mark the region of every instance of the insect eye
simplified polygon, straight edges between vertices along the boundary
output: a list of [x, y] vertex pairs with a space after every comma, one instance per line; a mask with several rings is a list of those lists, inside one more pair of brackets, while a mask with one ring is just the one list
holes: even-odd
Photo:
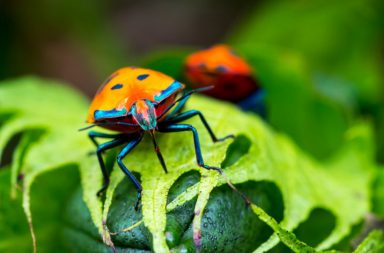
[[120, 89], [124, 86], [121, 84], [117, 84], [115, 85], [112, 87], [111, 86], [111, 90]]
[[224, 73], [228, 71], [228, 68], [222, 65], [218, 65], [220, 66], [217, 66], [215, 70], [220, 73]]

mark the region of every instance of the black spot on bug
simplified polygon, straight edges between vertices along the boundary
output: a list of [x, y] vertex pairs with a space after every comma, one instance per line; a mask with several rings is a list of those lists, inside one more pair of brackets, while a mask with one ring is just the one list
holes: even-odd
[[141, 81], [146, 79], [149, 75], [150, 74], [143, 74], [138, 76], [137, 75], [137, 79]]
[[215, 70], [220, 73], [225, 73], [229, 70], [228, 69], [226, 66], [222, 65], [218, 65]]
[[101, 93], [101, 92], [104, 88], [112, 79], [118, 75], [118, 73], [115, 73], [113, 74], [106, 79], [99, 88], [96, 93], [97, 94]]
[[123, 84], [117, 84], [112, 87], [111, 86], [111, 90], [121, 89], [123, 86]]

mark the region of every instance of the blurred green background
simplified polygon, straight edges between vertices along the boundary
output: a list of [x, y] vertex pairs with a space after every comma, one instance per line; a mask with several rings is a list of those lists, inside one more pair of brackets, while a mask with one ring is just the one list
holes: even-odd
[[213, 0], [181, 1], [130, 1], [114, 0], [110, 1], [100, 0], [85, 1], [63, 0], [50, 1], [46, 0], [35, 1], [0, 1], [1, 60], [0, 78], [29, 74], [35, 74], [67, 80], [72, 84], [77, 86], [89, 95], [93, 95], [95, 90], [105, 77], [119, 67], [129, 64], [137, 64], [143, 56], [159, 49], [186, 46], [204, 47], [224, 40], [227, 33], [236, 28], [237, 24], [246, 16], [250, 15], [250, 7], [259, 6], [258, 1], [243, 0], [234, 2]]
[[34, 1], [0, 1], [0, 79], [29, 74], [64, 80], [81, 90], [90, 97], [104, 78], [117, 68], [128, 65], [141, 65], [163, 71], [183, 81], [182, 64], [185, 56], [194, 50], [222, 42], [230, 44], [252, 64], [258, 78], [267, 91], [268, 121], [275, 129], [287, 133], [304, 149], [320, 159], [327, 159], [339, 148], [346, 129], [360, 120], [371, 120], [375, 124], [377, 145], [377, 160], [384, 162], [384, 90], [383, 73], [384, 33], [383, 2], [378, 0], [324, 1], [254, 1], [246, 0], [232, 1], [204, 0], [190, 1], [124, 1], [120, 0], [106, 1], [59, 1], [38, 0]]

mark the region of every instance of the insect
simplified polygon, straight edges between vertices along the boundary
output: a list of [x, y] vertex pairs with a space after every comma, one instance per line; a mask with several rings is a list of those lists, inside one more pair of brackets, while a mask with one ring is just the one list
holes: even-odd
[[208, 95], [220, 99], [235, 102], [242, 108], [246, 110], [252, 110], [262, 114], [263, 108], [263, 104], [264, 92], [256, 80], [252, 69], [247, 62], [235, 53], [233, 49], [226, 45], [220, 44], [211, 47], [207, 49], [195, 52], [189, 55], [185, 61], [185, 75], [188, 81], [195, 87], [202, 87], [214, 85], [214, 89], [204, 91]]
[[[192, 125], [180, 123], [185, 120], [197, 116], [199, 117], [214, 142], [219, 142], [234, 136], [230, 135], [223, 138], [217, 138], [202, 113], [197, 110], [192, 110], [181, 112], [182, 107], [194, 92], [206, 90], [206, 88], [194, 90], [188, 92], [184, 91], [185, 86], [181, 83], [166, 75], [159, 72], [147, 69], [132, 67], [125, 67], [114, 72], [102, 85], [98, 90], [89, 108], [87, 120], [91, 125], [82, 130], [97, 126], [118, 132], [113, 134], [90, 131], [88, 135], [97, 148], [96, 153], [103, 176], [104, 182], [102, 187], [98, 192], [99, 197], [107, 189], [109, 182], [109, 175], [102, 157], [102, 152], [124, 144], [117, 157], [117, 162], [120, 168], [136, 187], [138, 193], [135, 207], [136, 211], [140, 204], [142, 188], [141, 184], [124, 164], [123, 159], [142, 139], [145, 133], [149, 133], [153, 142], [154, 148], [163, 170], [167, 173], [167, 167], [155, 137], [155, 132], [167, 133], [187, 131], [192, 133], [197, 163], [201, 168], [216, 170], [221, 172], [221, 168], [206, 165], [203, 159], [198, 132]], [[110, 139], [106, 143], [99, 144], [95, 138]]]

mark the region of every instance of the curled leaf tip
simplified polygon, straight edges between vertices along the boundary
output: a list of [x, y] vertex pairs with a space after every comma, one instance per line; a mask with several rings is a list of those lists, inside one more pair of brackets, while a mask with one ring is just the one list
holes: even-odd
[[111, 233], [110, 233], [105, 220], [102, 221], [103, 227], [103, 232], [102, 236], [103, 238], [103, 242], [113, 250], [113, 252], [117, 252], [113, 242], [111, 238]]
[[111, 248], [114, 253], [117, 253], [117, 251], [113, 242], [111, 238], [111, 234], [109, 232], [107, 227], [106, 226], [102, 226], [104, 227], [103, 240], [104, 243]]

